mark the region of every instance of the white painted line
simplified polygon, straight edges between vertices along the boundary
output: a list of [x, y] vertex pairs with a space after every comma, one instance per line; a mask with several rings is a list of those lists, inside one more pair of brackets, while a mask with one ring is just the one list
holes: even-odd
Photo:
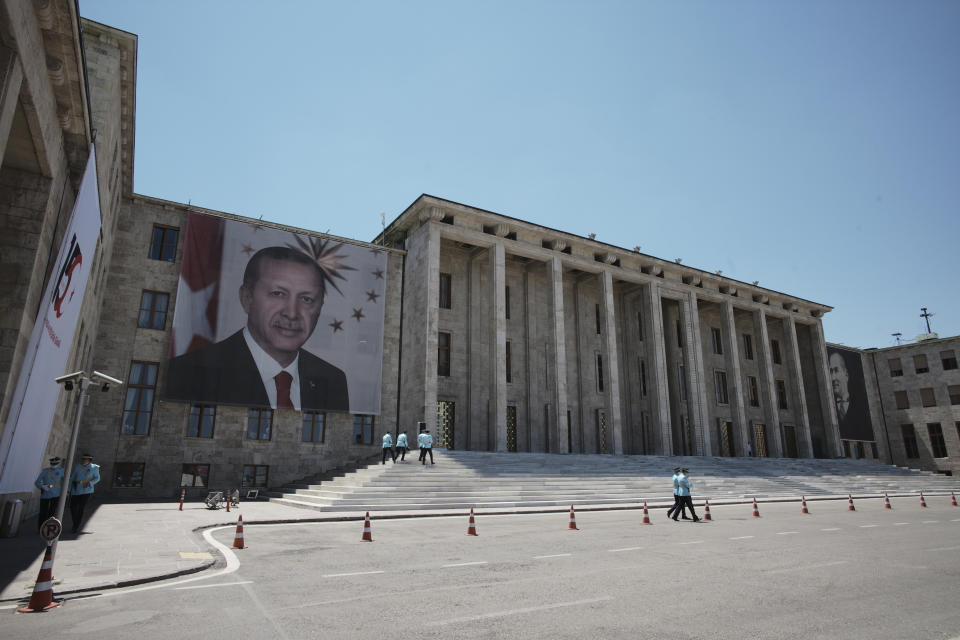
[[253, 581], [242, 581], [240, 582], [226, 583], [207, 585], [200, 585], [184, 587], [178, 587], [174, 590], [186, 590], [199, 589], [220, 587], [233, 586], [253, 583]]
[[568, 553], [564, 553], [562, 554], [545, 555], [539, 556], [535, 556], [534, 559], [544, 559], [560, 557], [568, 557], [572, 555], [573, 554]]
[[899, 526], [912, 524], [908, 522], [897, 522], [893, 524], [895, 525], [893, 526]]
[[776, 535], [788, 535], [800, 533], [797, 531], [785, 531], [783, 532], [777, 532]]
[[950, 546], [952, 547], [947, 547], [935, 548], [925, 549], [925, 551], [931, 551], [935, 552], [940, 551], [951, 551], [960, 550], [960, 546]]
[[378, 571], [356, 572], [349, 573], [329, 574], [325, 574], [320, 577], [324, 578], [345, 577], [367, 575], [382, 574], [386, 572], [379, 570]]
[[642, 547], [628, 547], [630, 548], [611, 549], [607, 551], [610, 552], [617, 552], [632, 551], [641, 550], [644, 548]]
[[824, 528], [820, 530], [823, 531], [827, 531], [825, 532], [834, 531], [838, 531], [841, 529], [839, 528]]
[[938, 521], [922, 521], [923, 524], [938, 523], [940, 522]]
[[783, 573], [815, 569], [841, 565], [849, 562], [845, 560], [839, 560], [841, 561], [828, 562], [809, 565], [802, 565], [797, 567], [787, 568], [769, 571], [768, 573]]
[[702, 540], [696, 540], [698, 541], [694, 541], [682, 542], [678, 544], [684, 545], [699, 544], [705, 542]]
[[960, 522], [960, 519], [952, 519], [951, 522]]
[[428, 623], [428, 626], [441, 626], [455, 624], [463, 624], [470, 623], [492, 618], [497, 618], [537, 612], [567, 607], [571, 607], [592, 604], [612, 600], [612, 596], [596, 598], [531, 607], [508, 610], [472, 616], [436, 621]]
[[755, 537], [751, 535], [750, 535], [746, 535], [748, 536], [731, 537], [730, 540], [736, 540], [751, 539]]
[[484, 565], [488, 563], [485, 561], [472, 561], [474, 562], [469, 562], [450, 564], [442, 565], [443, 568], [447, 568], [469, 566], [473, 566]]
[[870, 528], [877, 527], [880, 525], [876, 524], [867, 524], [865, 525], [860, 525], [860, 528]]

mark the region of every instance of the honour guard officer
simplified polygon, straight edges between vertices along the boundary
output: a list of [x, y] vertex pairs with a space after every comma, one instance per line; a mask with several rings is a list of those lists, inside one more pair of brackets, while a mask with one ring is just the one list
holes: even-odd
[[679, 488], [679, 481], [682, 476], [680, 467], [676, 467], [672, 478], [674, 498], [675, 500], [674, 504], [667, 512], [668, 518], [672, 518], [676, 520], [675, 515], [682, 513], [683, 519], [689, 519], [686, 515], [685, 504], [680, 495]]
[[41, 471], [35, 482], [35, 486], [41, 491], [40, 506], [38, 517], [38, 531], [44, 521], [55, 515], [58, 498], [61, 494], [64, 474], [64, 470], [60, 465], [62, 460], [58, 457], [51, 457], [49, 461], [49, 466]]
[[93, 464], [91, 454], [83, 454], [81, 458], [81, 463], [73, 469], [70, 479], [70, 507], [72, 523], [72, 533], [78, 533], [82, 524], [85, 507], [90, 497], [94, 492], [94, 485], [100, 481], [99, 465]]
[[396, 460], [396, 454], [393, 449], [392, 435], [389, 432], [384, 434], [382, 441], [382, 464], [385, 464], [385, 461], [389, 454], [395, 464]]
[[429, 455], [431, 464], [435, 464], [432, 453], [432, 449], [433, 439], [428, 429], [421, 434], [423, 438], [421, 446], [421, 451], [420, 460], [424, 466], [426, 462], [426, 456]]
[[[695, 514], [691, 493], [693, 484], [689, 477], [689, 470], [685, 468], [681, 472], [682, 475], [678, 481], [681, 503], [681, 505], [686, 505], [693, 517], [693, 522], [699, 522], [700, 518]], [[677, 522], [677, 516], [675, 512], [673, 519]], [[685, 515], [683, 519], [689, 519]]]
[[406, 432], [401, 432], [397, 438], [397, 446], [396, 453], [394, 459], [399, 456], [401, 461], [405, 461], [405, 455], [408, 450], [408, 441]]

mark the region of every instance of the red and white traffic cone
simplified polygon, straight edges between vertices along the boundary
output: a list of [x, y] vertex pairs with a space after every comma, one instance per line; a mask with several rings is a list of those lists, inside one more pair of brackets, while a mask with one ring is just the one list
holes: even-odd
[[470, 536], [477, 536], [478, 534], [477, 532], [473, 508], [471, 508], [469, 518], [467, 531], [465, 535]]
[[230, 511], [230, 492], [228, 489], [225, 493], [226, 501], [226, 512], [229, 513]]
[[185, 495], [185, 489], [182, 489], [180, 499], [179, 506], [179, 510], [182, 511], [183, 510], [183, 506]]
[[704, 520], [708, 521], [712, 521], [712, 517], [709, 504], [709, 500], [707, 499], [706, 498], [705, 503]]
[[241, 514], [238, 518], [237, 529], [236, 527], [235, 539], [232, 548], [235, 549], [245, 549], [242, 516]]
[[891, 509], [892, 511], [892, 506], [891, 504], [887, 493], [885, 493], [884, 508], [887, 509]]
[[926, 502], [922, 491], [920, 491], [920, 505], [922, 508], [926, 508], [927, 506]]
[[848, 511], [855, 511], [854, 503], [853, 502], [852, 498], [852, 494], [848, 494]]
[[370, 516], [369, 512], [366, 512], [362, 537], [362, 541], [366, 541], [373, 542]]
[[648, 525], [652, 524], [650, 519], [646, 501], [644, 501], [643, 511], [643, 515], [642, 524]]
[[575, 517], [574, 508], [571, 504], [569, 518], [568, 530], [578, 530]]
[[809, 514], [809, 513], [805, 500], [805, 496], [802, 496], [801, 505], [801, 513], [804, 514]]
[[957, 507], [958, 505], [956, 497], [954, 492], [952, 492], [951, 495], [952, 499], [951, 502], [951, 506]]
[[755, 497], [753, 500], [753, 512], [752, 514], [754, 518], [759, 518], [760, 516], [757, 503]]
[[53, 581], [52, 568], [53, 563], [52, 546], [48, 545], [46, 549], [41, 568], [38, 575], [34, 590], [27, 605], [16, 610], [21, 613], [32, 612], [42, 612], [60, 606], [61, 602], [53, 600], [52, 579]]

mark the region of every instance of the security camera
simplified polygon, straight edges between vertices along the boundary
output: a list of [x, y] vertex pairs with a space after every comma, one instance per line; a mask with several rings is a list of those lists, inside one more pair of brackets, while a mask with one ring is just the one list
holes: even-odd
[[91, 379], [98, 382], [114, 384], [115, 385], [122, 385], [123, 381], [115, 378], [103, 373], [98, 371], [94, 371], [91, 376]]
[[55, 378], [55, 382], [58, 384], [62, 384], [65, 390], [72, 391], [75, 383], [82, 379], [84, 372], [82, 371], [78, 371]]

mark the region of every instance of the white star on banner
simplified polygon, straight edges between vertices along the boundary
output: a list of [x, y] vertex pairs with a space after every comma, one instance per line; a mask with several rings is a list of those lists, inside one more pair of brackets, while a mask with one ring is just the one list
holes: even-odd
[[183, 332], [175, 332], [175, 345], [176, 355], [184, 354], [195, 336], [214, 342], [214, 329], [211, 325], [207, 315], [207, 310], [216, 290], [217, 283], [212, 283], [200, 290], [192, 291], [188, 285], [181, 276], [178, 289], [186, 295], [178, 295], [178, 316], [189, 319], [181, 325], [193, 328], [193, 333]]

